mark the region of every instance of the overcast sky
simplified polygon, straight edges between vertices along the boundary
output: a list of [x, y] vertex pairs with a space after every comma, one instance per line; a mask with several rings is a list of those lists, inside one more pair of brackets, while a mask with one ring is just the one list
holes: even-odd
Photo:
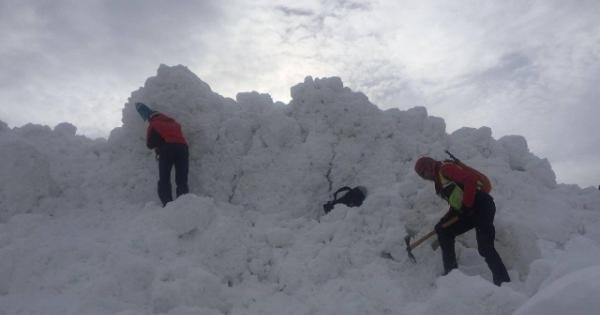
[[272, 95], [275, 100], [289, 102], [291, 86], [307, 77], [339, 76], [350, 88], [364, 92], [379, 108], [425, 106], [430, 114], [444, 118], [449, 133], [463, 126], [475, 127], [490, 126], [496, 139], [509, 134], [524, 135], [534, 153], [551, 161], [559, 182], [598, 186], [600, 182], [600, 126], [600, 1], [488, 1], [476, 0], [454, 1], [353, 1], [347, 0], [277, 1], [93, 1], [83, 0], [61, 1], [0, 0], [0, 119], [13, 127], [30, 122], [52, 125], [65, 121], [75, 124], [79, 133], [92, 137], [107, 136], [111, 129], [120, 125], [121, 110], [131, 92], [143, 85], [146, 78], [154, 75], [159, 64], [186, 65], [219, 94], [234, 98], [237, 92], [254, 90]]

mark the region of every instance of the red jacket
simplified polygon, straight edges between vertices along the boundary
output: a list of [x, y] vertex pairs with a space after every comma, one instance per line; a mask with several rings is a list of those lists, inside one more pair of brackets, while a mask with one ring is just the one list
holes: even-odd
[[174, 143], [187, 144], [182, 132], [180, 124], [173, 119], [161, 113], [156, 113], [150, 119], [147, 131], [147, 146], [152, 149], [157, 147], [164, 143]]
[[[436, 173], [435, 182], [436, 192], [440, 193], [444, 190], [444, 186], [447, 186], [448, 182], [452, 182], [458, 185], [463, 190], [462, 199], [462, 204], [467, 207], [473, 207], [474, 202], [477, 191], [477, 178], [469, 171], [452, 162], [446, 163], [439, 163], [436, 167], [435, 175]], [[451, 196], [446, 196], [444, 197], [448, 198]]]

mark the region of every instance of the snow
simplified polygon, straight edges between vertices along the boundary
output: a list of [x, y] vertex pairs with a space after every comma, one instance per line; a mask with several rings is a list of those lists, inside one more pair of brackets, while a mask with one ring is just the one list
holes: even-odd
[[[239, 93], [235, 100], [221, 97], [184, 66], [160, 66], [157, 73], [130, 97], [123, 109], [123, 126], [113, 130], [109, 138], [92, 140], [76, 134], [76, 127], [66, 122], [52, 128], [30, 124], [12, 129], [0, 121], [0, 314], [437, 314], [598, 314], [600, 263], [600, 193], [597, 189], [558, 184], [549, 161], [530, 152], [525, 138], [516, 135], [494, 139], [490, 127], [462, 128], [448, 135], [442, 118], [429, 116], [425, 108], [379, 110], [364, 94], [347, 89], [339, 78], [310, 78], [291, 88], [292, 100], [288, 105], [273, 101], [269, 95], [252, 92]], [[404, 236], [428, 233], [447, 207], [435, 194], [431, 183], [421, 180], [413, 171], [414, 160], [423, 153], [444, 160], [446, 149], [491, 177], [496, 205], [497, 248], [514, 281], [499, 288], [492, 284], [489, 270], [477, 252], [473, 231], [456, 239], [460, 269], [441, 277], [441, 255], [426, 243], [412, 251], [419, 262], [413, 265], [406, 257]], [[190, 193], [161, 208], [156, 194], [157, 165], [153, 153], [144, 146], [145, 124], [135, 111], [134, 104], [139, 101], [180, 120], [190, 145]], [[338, 205], [326, 216], [321, 207], [338, 187], [345, 186], [365, 185], [370, 193], [361, 208]], [[381, 250], [390, 252], [394, 260], [380, 257]]]
[[600, 300], [598, 300], [598, 294], [600, 291], [600, 264], [596, 266], [578, 270], [562, 277], [555, 281], [548, 287], [540, 291], [515, 312], [515, 315], [521, 315], [526, 314], [530, 315], [557, 314], [570, 314], [575, 315], [596, 314], [600, 314]]

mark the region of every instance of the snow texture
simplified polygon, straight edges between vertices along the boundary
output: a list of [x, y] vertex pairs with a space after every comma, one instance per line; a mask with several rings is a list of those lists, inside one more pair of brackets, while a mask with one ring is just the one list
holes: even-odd
[[[157, 73], [130, 97], [123, 109], [122, 126], [113, 130], [109, 138], [92, 140], [76, 134], [76, 127], [64, 122], [53, 128], [33, 124], [12, 128], [0, 121], [0, 310], [0, 314], [180, 314], [493, 314], [600, 314], [600, 191], [557, 183], [549, 161], [531, 153], [523, 136], [508, 136], [495, 140], [489, 127], [465, 128], [446, 134], [444, 119], [429, 116], [425, 108], [379, 110], [365, 95], [347, 89], [339, 78], [308, 78], [291, 88], [292, 101], [288, 104], [273, 102], [269, 95], [253, 92], [239, 93], [235, 100], [220, 96], [184, 66], [160, 66]], [[456, 239], [460, 269], [442, 278], [440, 252], [425, 244], [413, 250], [419, 262], [414, 265], [407, 259], [403, 239], [408, 234], [422, 235], [430, 231], [447, 207], [435, 194], [431, 183], [421, 180], [413, 171], [414, 162], [422, 153], [443, 160], [447, 149], [491, 178], [496, 206], [496, 245], [514, 281], [499, 288], [490, 283], [491, 275], [477, 250], [473, 231]], [[156, 195], [157, 165], [152, 151], [145, 148], [145, 124], [135, 110], [138, 101], [179, 120], [190, 145], [190, 193], [161, 208]], [[370, 194], [359, 209], [338, 205], [326, 216], [321, 207], [338, 187], [345, 186], [365, 185]], [[390, 252], [393, 259], [381, 258], [381, 251]]]

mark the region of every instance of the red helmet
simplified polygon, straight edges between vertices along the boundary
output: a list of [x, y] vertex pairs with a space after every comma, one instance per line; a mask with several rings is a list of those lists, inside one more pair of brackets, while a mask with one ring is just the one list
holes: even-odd
[[425, 179], [432, 180], [434, 179], [434, 172], [437, 161], [429, 157], [425, 156], [423, 156], [418, 159], [415, 164], [414, 168], [416, 173], [421, 177]]

